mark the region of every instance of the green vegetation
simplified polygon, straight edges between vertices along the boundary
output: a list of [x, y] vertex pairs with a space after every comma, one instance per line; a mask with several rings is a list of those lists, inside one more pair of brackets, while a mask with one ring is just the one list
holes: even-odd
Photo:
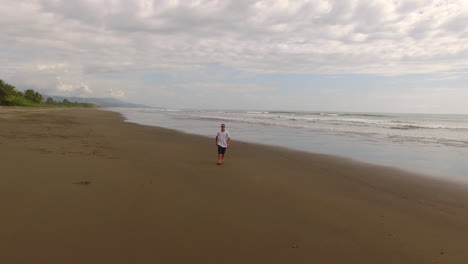
[[25, 91], [23, 97], [28, 100], [37, 104], [38, 104], [42, 103], [43, 99], [42, 95], [37, 92], [31, 89], [29, 89]]
[[63, 99], [63, 101], [56, 101], [49, 97], [44, 101], [43, 96], [39, 93], [31, 89], [26, 90], [23, 92], [19, 91], [12, 85], [7, 83], [0, 79], [0, 105], [9, 106], [17, 106], [40, 107], [51, 107], [55, 106], [66, 107], [94, 107], [94, 104], [85, 103], [71, 102], [67, 99]]
[[54, 98], [48, 97], [45, 102], [45, 105], [52, 106], [72, 107], [94, 107], [95, 105], [90, 103], [86, 103], [70, 102], [69, 100], [65, 99], [62, 100], [64, 101], [56, 101], [52, 99]]

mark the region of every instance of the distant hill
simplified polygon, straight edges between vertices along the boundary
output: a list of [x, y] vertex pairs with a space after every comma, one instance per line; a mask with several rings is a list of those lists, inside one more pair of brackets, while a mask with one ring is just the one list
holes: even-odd
[[149, 108], [149, 106], [144, 105], [125, 102], [114, 98], [92, 98], [74, 97], [52, 96], [44, 96], [44, 98], [50, 97], [54, 99], [56, 101], [61, 101], [64, 99], [66, 99], [72, 102], [84, 103], [88, 103], [95, 104], [99, 106], [115, 107], [130, 108]]

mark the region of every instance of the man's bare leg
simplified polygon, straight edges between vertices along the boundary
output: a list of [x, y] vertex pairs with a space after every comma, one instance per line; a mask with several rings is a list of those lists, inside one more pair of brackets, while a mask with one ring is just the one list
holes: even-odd
[[224, 154], [221, 154], [221, 163], [224, 163]]
[[221, 164], [223, 159], [223, 155], [222, 154], [218, 154], [218, 164]]

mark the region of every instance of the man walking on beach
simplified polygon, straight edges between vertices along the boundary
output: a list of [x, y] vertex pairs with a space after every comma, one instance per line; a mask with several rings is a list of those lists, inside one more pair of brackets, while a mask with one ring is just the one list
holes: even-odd
[[216, 140], [216, 144], [218, 148], [218, 160], [217, 164], [221, 166], [224, 162], [224, 157], [226, 149], [230, 146], [230, 139], [229, 132], [225, 130], [225, 124], [221, 124], [221, 131], [217, 132]]

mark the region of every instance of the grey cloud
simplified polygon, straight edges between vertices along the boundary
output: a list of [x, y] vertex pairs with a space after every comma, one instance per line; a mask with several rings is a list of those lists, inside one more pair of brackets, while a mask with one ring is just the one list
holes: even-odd
[[[139, 72], [183, 71], [203, 68], [206, 64], [215, 63], [228, 66], [240, 72], [297, 73], [321, 74], [346, 73], [360, 73], [386, 75], [444, 71], [463, 67], [468, 60], [467, 47], [460, 44], [468, 42], [466, 27], [468, 8], [466, 1], [458, 0], [448, 2], [415, 0], [387, 1], [322, 0], [308, 1], [186, 1], [111, 1], [51, 0], [21, 1], [5, 0], [1, 8], [0, 24], [5, 34], [0, 35], [0, 51], [4, 51], [0, 72], [13, 78], [11, 74], [33, 76], [35, 80], [43, 79], [42, 89], [52, 89], [58, 85], [55, 77], [68, 78], [74, 85], [94, 79], [100, 74], [119, 73], [126, 75]], [[70, 65], [69, 73], [59, 72], [51, 73], [35, 68], [37, 64], [46, 65]], [[90, 89], [97, 92], [100, 88], [91, 86], [99, 82], [89, 81]]]
[[468, 13], [464, 13], [463, 15], [456, 16], [451, 19], [445, 23], [444, 28], [445, 29], [451, 31], [455, 33], [468, 33]]
[[416, 11], [420, 10], [422, 6], [423, 7], [428, 3], [424, 0], [415, 0], [411, 1], [401, 0], [396, 2], [397, 4], [397, 10], [399, 13], [406, 14]]
[[418, 22], [419, 23], [415, 23], [411, 29], [409, 30], [408, 35], [413, 38], [418, 39], [423, 39], [428, 36], [428, 34], [432, 32], [432, 26], [428, 18], [427, 20], [423, 20]]

